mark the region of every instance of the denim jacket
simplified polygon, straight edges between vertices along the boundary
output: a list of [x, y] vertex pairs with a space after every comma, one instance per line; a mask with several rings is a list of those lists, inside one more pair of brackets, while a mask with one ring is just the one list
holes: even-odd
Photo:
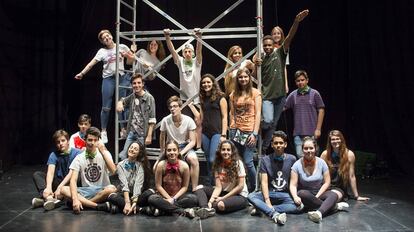
[[[145, 136], [148, 134], [148, 125], [152, 123], [155, 124], [156, 122], [156, 115], [155, 102], [154, 98], [151, 94], [146, 91], [142, 97], [139, 105], [141, 108], [141, 112], [142, 110], [143, 117]], [[127, 130], [127, 134], [130, 132], [134, 109], [136, 106], [135, 101], [136, 97], [135, 93], [132, 93], [132, 94], [128, 96], [122, 100], [124, 107], [129, 106], [130, 111], [128, 119]]]

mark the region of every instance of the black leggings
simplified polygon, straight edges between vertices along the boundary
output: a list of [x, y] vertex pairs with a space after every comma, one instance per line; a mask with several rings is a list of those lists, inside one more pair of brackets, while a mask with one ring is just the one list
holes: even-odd
[[180, 196], [174, 204], [171, 204], [160, 195], [158, 194], [154, 194], [149, 197], [148, 201], [150, 205], [164, 212], [168, 213], [172, 213], [183, 214], [184, 212], [184, 208], [191, 208], [197, 206], [197, 198], [194, 194], [190, 193], [185, 193], [181, 196]]
[[301, 190], [298, 192], [298, 196], [302, 199], [302, 203], [308, 208], [312, 210], [316, 209], [321, 212], [322, 215], [324, 215], [332, 209], [334, 208], [336, 203], [338, 199], [338, 195], [335, 193], [331, 191], [326, 191], [318, 198], [316, 198], [314, 194], [311, 191], [307, 190]]
[[[219, 213], [228, 213], [240, 210], [246, 207], [248, 203], [247, 199], [244, 197], [240, 195], [236, 195], [229, 197], [222, 201], [224, 203], [225, 209], [222, 211], [219, 209], [216, 202], [213, 203], [212, 207]], [[208, 207], [208, 201], [211, 197], [212, 194], [214, 190], [214, 188], [209, 186], [204, 186], [204, 187], [195, 191], [195, 193], [197, 196], [199, 204], [200, 207], [204, 207], [204, 208]], [[227, 192], [222, 192], [219, 196], [223, 196], [227, 194]]]
[[[108, 201], [118, 206], [118, 207], [121, 211], [124, 209], [125, 205], [125, 200], [123, 194], [124, 193], [117, 192], [119, 193], [112, 194], [108, 197]], [[147, 189], [149, 190], [145, 190], [138, 198], [137, 203], [137, 207], [144, 207], [149, 205], [148, 200], [151, 195], [155, 193], [155, 191], [151, 189]]]

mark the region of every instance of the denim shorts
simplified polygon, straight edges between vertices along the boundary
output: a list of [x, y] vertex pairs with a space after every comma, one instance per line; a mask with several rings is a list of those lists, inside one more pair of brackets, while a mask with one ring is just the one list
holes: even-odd
[[96, 194], [104, 189], [104, 187], [100, 186], [91, 186], [87, 187], [79, 187], [78, 186], [77, 191], [79, 194], [87, 199], [89, 199], [93, 198]]

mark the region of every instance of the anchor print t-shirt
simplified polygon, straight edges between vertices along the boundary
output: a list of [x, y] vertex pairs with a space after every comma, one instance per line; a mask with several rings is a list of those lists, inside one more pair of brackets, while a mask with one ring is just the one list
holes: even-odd
[[284, 192], [289, 192], [289, 184], [291, 168], [296, 161], [296, 157], [290, 154], [285, 153], [283, 161], [278, 161], [274, 159], [275, 154], [273, 154], [266, 156], [261, 159], [261, 166], [259, 172], [264, 173], [268, 175], [268, 187], [269, 191]]

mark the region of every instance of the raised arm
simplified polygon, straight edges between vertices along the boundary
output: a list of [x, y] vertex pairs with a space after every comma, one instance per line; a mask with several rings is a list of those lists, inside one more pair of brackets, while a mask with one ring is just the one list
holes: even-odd
[[295, 35], [300, 22], [309, 14], [309, 10], [304, 10], [297, 14], [295, 18], [295, 19], [290, 29], [288, 34], [285, 39], [283, 43], [283, 45], [285, 52], [286, 53], [290, 46], [292, 40]]
[[116, 166], [113, 161], [111, 153], [107, 150], [104, 144], [100, 141], [99, 140], [98, 148], [103, 157], [107, 167], [111, 174], [115, 174], [116, 172]]
[[[199, 65], [202, 63], [202, 43], [198, 40], [197, 39], [196, 48], [196, 60]], [[202, 34], [200, 30], [200, 28], [196, 28], [195, 27], [194, 32], [199, 39], [203, 38], [202, 37]]]
[[175, 63], [177, 64], [179, 60], [179, 58], [178, 53], [177, 53], [171, 40], [170, 33], [170, 29], [164, 29], [164, 34], [166, 39], [166, 43], [169, 50], [173, 58], [174, 62]]
[[75, 76], [75, 80], [76, 79], [80, 80], [83, 79], [84, 75], [86, 75], [86, 73], [99, 61], [93, 58], [82, 70], [82, 71]]

